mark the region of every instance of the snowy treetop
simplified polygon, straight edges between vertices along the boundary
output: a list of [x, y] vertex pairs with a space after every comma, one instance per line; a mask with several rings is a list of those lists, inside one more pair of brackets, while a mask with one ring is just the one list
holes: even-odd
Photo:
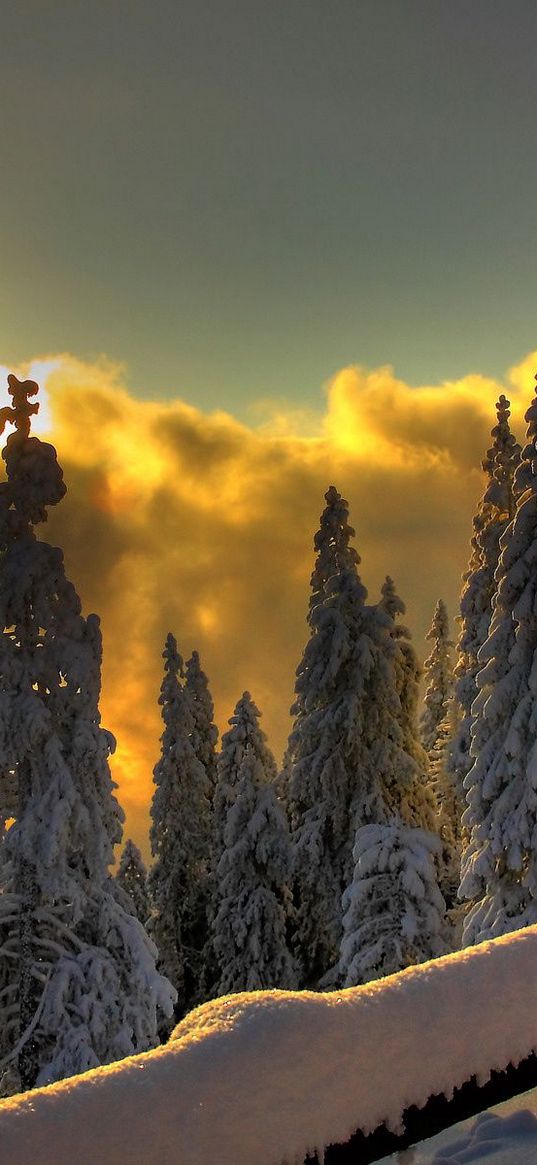
[[493, 442], [482, 464], [490, 479], [483, 501], [496, 507], [500, 514], [512, 517], [514, 512], [514, 475], [520, 461], [521, 449], [509, 427], [510, 402], [502, 393], [496, 405], [497, 413], [497, 423], [491, 431]]
[[36, 395], [39, 389], [37, 383], [31, 380], [19, 381], [15, 374], [8, 374], [8, 391], [13, 399], [13, 405], [0, 409], [0, 435], [4, 433], [5, 424], [10, 423], [14, 425], [18, 435], [23, 438], [29, 436], [31, 422], [30, 417], [38, 412], [40, 403], [28, 401], [28, 397]]
[[[536, 493], [537, 461], [536, 439], [537, 435], [537, 397], [534, 398], [524, 416], [528, 426], [526, 436], [527, 443], [522, 452], [522, 459], [515, 478], [515, 485], [519, 494], [530, 488]], [[537, 385], [535, 390], [537, 394]], [[537, 373], [535, 379], [537, 380]]]
[[354, 537], [355, 531], [349, 523], [349, 512], [348, 503], [341, 495], [333, 484], [325, 494], [326, 506], [321, 516], [319, 529], [314, 538], [314, 546], [317, 556], [311, 579], [311, 590], [310, 607], [315, 605], [322, 596], [328, 579], [333, 575], [346, 568], [354, 569], [360, 561], [357, 551], [349, 545], [350, 539]]
[[381, 599], [380, 606], [393, 620], [398, 615], [402, 615], [406, 613], [406, 608], [405, 604], [396, 591], [394, 580], [388, 575], [386, 577], [381, 589]]
[[47, 507], [60, 502], [66, 491], [61, 470], [54, 447], [34, 437], [29, 437], [30, 416], [38, 411], [38, 403], [28, 403], [27, 397], [38, 392], [38, 386], [32, 381], [20, 382], [11, 374], [8, 378], [9, 391], [14, 401], [13, 409], [8, 406], [0, 411], [0, 432], [8, 422], [15, 425], [15, 432], [10, 435], [2, 452], [6, 465], [8, 482], [0, 484], [0, 544], [4, 547], [14, 538], [18, 537], [31, 526], [47, 520]]

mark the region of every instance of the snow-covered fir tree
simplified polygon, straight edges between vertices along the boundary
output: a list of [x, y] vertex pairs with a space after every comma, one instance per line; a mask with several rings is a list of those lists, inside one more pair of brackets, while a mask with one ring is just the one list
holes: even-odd
[[515, 492], [520, 496], [513, 522], [500, 537], [500, 558], [497, 574], [498, 588], [493, 603], [489, 635], [478, 656], [482, 666], [477, 675], [478, 694], [474, 702], [471, 753], [475, 761], [465, 780], [468, 806], [463, 819], [469, 834], [469, 844], [463, 856], [460, 896], [473, 902], [464, 925], [463, 941], [466, 946], [537, 922], [537, 673], [537, 571], [537, 402], [535, 398], [526, 413], [527, 440], [515, 478]]
[[510, 403], [502, 394], [496, 404], [497, 422], [491, 431], [492, 442], [482, 463], [486, 477], [484, 493], [473, 521], [470, 564], [463, 580], [460, 611], [460, 632], [457, 644], [455, 695], [459, 711], [459, 722], [449, 745], [446, 762], [447, 770], [455, 784], [462, 806], [464, 781], [473, 761], [470, 755], [472, 719], [472, 706], [478, 692], [476, 678], [481, 666], [478, 655], [488, 635], [494, 594], [496, 589], [495, 574], [498, 564], [501, 538], [514, 515], [516, 504], [514, 478], [520, 459], [520, 446], [511, 432], [509, 423]]
[[116, 877], [116, 881], [128, 897], [128, 903], [136, 917], [145, 925], [148, 921], [151, 907], [147, 883], [147, 871], [140, 851], [131, 839], [127, 839], [122, 852]]
[[405, 605], [396, 592], [393, 580], [388, 576], [383, 585], [380, 605], [393, 620], [393, 636], [396, 642], [395, 668], [396, 688], [400, 702], [400, 720], [403, 736], [403, 748], [415, 762], [415, 777], [409, 790], [405, 792], [401, 812], [406, 823], [439, 836], [441, 845], [435, 848], [439, 886], [447, 905], [452, 906], [455, 901], [460, 877], [460, 855], [454, 831], [454, 822], [461, 813], [451, 797], [451, 782], [444, 769], [444, 752], [447, 744], [446, 727], [451, 722], [447, 714], [440, 727], [438, 739], [430, 755], [427, 754], [419, 738], [418, 713], [421, 671], [408, 628], [398, 621], [399, 616], [405, 614]]
[[440, 726], [446, 715], [453, 690], [453, 672], [452, 653], [453, 643], [449, 636], [449, 624], [447, 610], [444, 602], [440, 599], [437, 603], [431, 626], [427, 634], [427, 640], [432, 641], [432, 649], [424, 665], [424, 672], [426, 688], [424, 700], [424, 707], [420, 718], [421, 738], [424, 747], [428, 753], [434, 748], [438, 739]]
[[428, 754], [430, 788], [435, 800], [437, 817], [437, 828], [442, 844], [439, 866], [439, 885], [449, 910], [455, 930], [454, 940], [458, 946], [460, 935], [460, 919], [461, 911], [458, 895], [460, 875], [462, 840], [461, 818], [463, 807], [454, 779], [448, 765], [449, 749], [457, 728], [455, 698], [449, 700], [445, 716], [438, 728], [437, 738], [433, 747]]
[[273, 787], [274, 761], [265, 766], [262, 759], [270, 756], [258, 726], [258, 739], [247, 742], [243, 749], [235, 750], [236, 773], [230, 774], [234, 795], [226, 813], [223, 835], [224, 848], [217, 867], [216, 876], [212, 945], [217, 970], [214, 994], [275, 987], [294, 988], [297, 984], [296, 970], [287, 943], [288, 920], [291, 905], [290, 882], [290, 849], [287, 823]]
[[445, 929], [445, 904], [438, 887], [435, 860], [441, 843], [429, 832], [394, 822], [388, 825], [372, 824], [357, 829], [354, 851], [355, 870], [353, 880], [343, 896], [344, 919], [338, 977], [343, 986], [349, 987], [391, 974], [403, 968], [438, 956], [446, 952]]
[[405, 795], [405, 808], [404, 815], [408, 823], [429, 831], [435, 831], [436, 802], [428, 784], [429, 770], [427, 753], [421, 743], [418, 724], [419, 690], [422, 670], [412, 643], [409, 629], [398, 618], [406, 613], [405, 604], [396, 591], [393, 579], [388, 575], [382, 587], [379, 607], [390, 619], [389, 627], [395, 648], [394, 656], [395, 686], [399, 702], [398, 720], [402, 731], [401, 746], [414, 762], [415, 766], [414, 780]]
[[312, 632], [297, 672], [296, 688], [297, 700], [291, 710], [295, 718], [288, 746], [288, 782], [293, 854], [293, 879], [296, 914], [295, 948], [302, 970], [302, 984], [313, 987], [337, 960], [341, 928], [341, 895], [346, 884], [348, 856], [352, 833], [351, 806], [357, 781], [364, 794], [363, 813], [375, 819], [379, 811], [378, 794], [364, 733], [365, 689], [375, 665], [376, 653], [365, 589], [352, 566], [331, 577], [329, 594], [310, 608], [308, 620]]
[[416, 792], [420, 774], [414, 757], [405, 749], [400, 697], [397, 690], [396, 659], [402, 667], [402, 653], [395, 634], [393, 618], [386, 605], [367, 606], [367, 594], [357, 572], [357, 552], [325, 582], [323, 595], [310, 608], [308, 619], [311, 634], [297, 672], [295, 720], [288, 747], [289, 791], [292, 824], [294, 889], [297, 917], [295, 942], [302, 969], [302, 982], [307, 986], [317, 985], [338, 962], [342, 923], [341, 895], [353, 876], [353, 849], [356, 827], [370, 823], [385, 824], [400, 818], [413, 825], [420, 797]]
[[82, 617], [79, 595], [66, 577], [62, 550], [37, 539], [34, 526], [46, 520], [48, 507], [60, 502], [66, 490], [54, 447], [28, 435], [37, 384], [8, 377], [14, 408], [2, 410], [0, 421], [16, 425], [3, 451], [8, 480], [0, 486], [0, 621], [0, 816], [15, 818], [2, 843], [0, 902], [0, 1070], [3, 1093], [59, 1080], [156, 1045], [159, 1016], [172, 1014], [174, 992], [155, 967], [156, 951], [138, 920], [120, 906], [109, 867], [113, 861], [113, 846], [122, 839], [122, 813], [114, 797], [108, 759], [115, 741], [100, 725], [101, 636], [97, 616]]
[[193, 726], [191, 738], [196, 755], [204, 767], [209, 783], [208, 794], [212, 803], [217, 776], [216, 771], [217, 761], [216, 746], [218, 739], [218, 730], [214, 722], [214, 706], [210, 691], [207, 677], [201, 666], [198, 652], [194, 650], [185, 667], [185, 686], [193, 722]]
[[[315, 563], [310, 579], [310, 593], [309, 604], [310, 610], [325, 597], [326, 586], [329, 579], [345, 568], [352, 570], [357, 566], [359, 559], [357, 552], [351, 544], [351, 539], [355, 536], [355, 532], [349, 521], [348, 502], [344, 499], [335, 486], [331, 485], [325, 493], [326, 506], [321, 515], [319, 528], [314, 537]], [[294, 801], [290, 794], [290, 783], [293, 763], [288, 745], [284, 755], [281, 769], [276, 780], [276, 789], [279, 800], [291, 820], [291, 826], [297, 825], [292, 819]], [[301, 707], [302, 694], [297, 686], [291, 713], [296, 721], [304, 711]]]
[[169, 632], [163, 654], [165, 669], [159, 698], [164, 726], [161, 742], [161, 754], [154, 770], [155, 791], [152, 799], [150, 840], [154, 863], [150, 870], [148, 882], [152, 905], [150, 931], [156, 942], [162, 968], [178, 991], [177, 1016], [199, 1001], [203, 983], [209, 886], [210, 846], [210, 784], [204, 767], [196, 754], [193, 743], [194, 723], [184, 680], [184, 667], [174, 636]]
[[230, 728], [222, 736], [220, 752], [217, 759], [217, 777], [214, 798], [212, 853], [213, 868], [215, 871], [225, 847], [224, 834], [228, 810], [235, 800], [238, 776], [243, 756], [247, 748], [251, 749], [258, 758], [267, 781], [275, 783], [277, 775], [276, 763], [266, 741], [266, 736], [259, 726], [260, 713], [249, 692], [245, 691], [239, 700], [229, 721]]

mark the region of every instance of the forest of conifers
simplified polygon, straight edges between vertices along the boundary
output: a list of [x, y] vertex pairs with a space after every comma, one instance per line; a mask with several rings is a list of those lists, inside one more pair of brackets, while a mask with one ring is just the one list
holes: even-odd
[[0, 653], [0, 1096], [51, 1082], [153, 1047], [167, 1037], [175, 1021], [193, 1007], [215, 995], [273, 987], [324, 990], [357, 985], [537, 921], [537, 399], [527, 408], [527, 445], [522, 449], [509, 429], [509, 402], [501, 395], [484, 465], [484, 489], [471, 532], [471, 557], [463, 582], [456, 646], [450, 638], [447, 609], [439, 598], [428, 635], [432, 648], [422, 671], [403, 617], [406, 609], [390, 576], [372, 603], [362, 582], [347, 501], [330, 485], [314, 540], [307, 641], [296, 672], [293, 724], [280, 771], [269, 749], [253, 695], [242, 693], [219, 747], [211, 694], [196, 651], [185, 664], [171, 631], [164, 648], [161, 752], [154, 771], [149, 874], [132, 840], [123, 847], [116, 877], [111, 872], [123, 832], [123, 817], [108, 764], [115, 740], [100, 724], [101, 636], [97, 615], [83, 616], [77, 591], [66, 575], [62, 551], [37, 536], [36, 529], [66, 492], [54, 447], [29, 434], [37, 385], [9, 377], [13, 408], [2, 410], [0, 419], [15, 426], [3, 450], [7, 479], [0, 487], [0, 601], [3, 630]]

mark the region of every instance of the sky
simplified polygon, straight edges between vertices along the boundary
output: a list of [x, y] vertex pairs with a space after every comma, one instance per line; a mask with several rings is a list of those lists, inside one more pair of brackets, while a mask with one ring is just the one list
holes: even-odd
[[2, 181], [0, 185], [0, 359], [11, 363], [62, 350], [90, 360], [101, 354], [125, 364], [129, 387], [140, 398], [182, 398], [202, 408], [226, 407], [243, 419], [266, 398], [322, 408], [323, 385], [340, 367], [357, 362], [373, 367], [389, 363], [412, 386], [477, 372], [498, 376], [535, 344], [536, 256], [537, 10], [532, 0], [334, 0], [115, 0], [7, 0], [3, 7], [0, 67]]
[[0, 44], [0, 261], [0, 369], [32, 374], [45, 386], [39, 424], [57, 444], [69, 491], [46, 531], [65, 548], [67, 566], [85, 607], [103, 616], [103, 720], [119, 737], [114, 769], [135, 838], [147, 854], [147, 811], [159, 734], [157, 699], [165, 634], [172, 629], [185, 656], [197, 647], [209, 674], [221, 730], [243, 689], [250, 687], [278, 757], [285, 746], [294, 672], [304, 645], [313, 535], [331, 482], [349, 498], [365, 584], [374, 598], [387, 572], [395, 577], [422, 658], [425, 632], [440, 595], [455, 615], [475, 504], [483, 485], [479, 469], [500, 390], [512, 398], [519, 437], [536, 370], [537, 9], [531, 1], [401, 0], [180, 0], [6, 0]]

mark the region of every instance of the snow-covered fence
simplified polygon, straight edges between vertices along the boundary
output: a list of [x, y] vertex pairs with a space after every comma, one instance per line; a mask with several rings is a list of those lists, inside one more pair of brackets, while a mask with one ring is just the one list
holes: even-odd
[[432, 1094], [448, 1094], [473, 1076], [484, 1083], [492, 1070], [518, 1063], [537, 1048], [537, 927], [532, 927], [360, 987], [330, 994], [269, 992], [228, 996], [200, 1007], [181, 1022], [167, 1046], [0, 1103], [0, 1165], [25, 1165], [36, 1159], [43, 1165], [113, 1165], [210, 1165], [277, 1165], [302, 1163], [308, 1152], [348, 1140], [357, 1128], [369, 1133], [383, 1123], [396, 1131], [408, 1106], [423, 1106]]

